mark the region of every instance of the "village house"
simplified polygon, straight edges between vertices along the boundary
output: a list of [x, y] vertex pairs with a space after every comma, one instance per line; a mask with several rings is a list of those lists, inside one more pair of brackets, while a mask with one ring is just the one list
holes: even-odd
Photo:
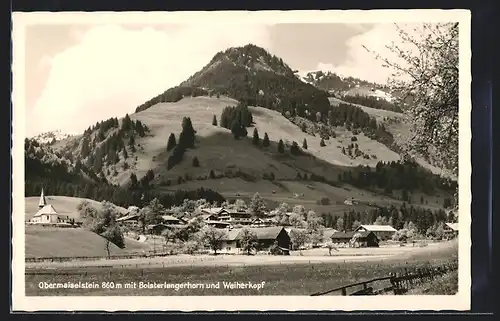
[[64, 226], [72, 226], [74, 223], [74, 219], [70, 218], [69, 215], [64, 215], [57, 212], [53, 205], [47, 203], [45, 198], [43, 189], [42, 189], [38, 207], [39, 209], [34, 215], [30, 221], [31, 224], [35, 224], [54, 225], [63, 227]]
[[140, 216], [138, 212], [129, 212], [129, 213], [123, 216], [116, 219], [116, 222], [122, 225], [132, 228], [136, 228], [140, 227], [139, 220]]
[[268, 227], [275, 226], [277, 222], [276, 221], [274, 218], [257, 218], [253, 220], [250, 226], [253, 227]]
[[[256, 247], [257, 251], [263, 251], [267, 250], [276, 243], [283, 252], [288, 253], [291, 247], [291, 243], [289, 235], [283, 227], [263, 227], [257, 228], [247, 228], [250, 232], [254, 233], [257, 239], [257, 245]], [[240, 241], [244, 228], [239, 228], [237, 229], [231, 229], [227, 230], [226, 234], [222, 241], [222, 252], [227, 253], [240, 254], [242, 251]]]
[[458, 228], [458, 223], [445, 223], [444, 228], [444, 230], [445, 238], [450, 239], [451, 239], [458, 236], [459, 229]]
[[364, 232], [368, 231], [372, 232], [376, 235], [378, 239], [382, 241], [391, 239], [394, 234], [397, 230], [391, 226], [389, 225], [361, 225], [354, 231], [357, 232]]
[[226, 233], [222, 240], [221, 241], [221, 249], [219, 252], [227, 254], [240, 254], [242, 250], [240, 244], [239, 240], [237, 239], [242, 229], [231, 229], [224, 232]]
[[164, 224], [169, 225], [173, 224], [174, 225], [184, 224], [187, 223], [183, 220], [177, 218], [171, 215], [162, 215], [161, 217]]
[[332, 234], [331, 239], [332, 243], [337, 246], [348, 247], [378, 247], [379, 240], [373, 232], [369, 231], [350, 231], [348, 232], [336, 232]]
[[359, 204], [359, 201], [356, 200], [352, 197], [347, 199], [344, 202], [345, 205], [355, 205]]
[[233, 212], [228, 212], [223, 214], [219, 214], [218, 216], [218, 220], [229, 223], [232, 225], [248, 225], [252, 224], [253, 219], [251, 214], [247, 212], [243, 211], [237, 211]]

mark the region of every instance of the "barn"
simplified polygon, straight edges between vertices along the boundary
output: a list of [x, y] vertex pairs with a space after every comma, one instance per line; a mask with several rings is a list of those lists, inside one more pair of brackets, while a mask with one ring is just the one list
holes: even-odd
[[[257, 239], [257, 244], [256, 249], [259, 251], [263, 251], [267, 250], [276, 243], [282, 252], [288, 252], [291, 246], [290, 237], [283, 227], [260, 227], [256, 228], [247, 228], [250, 232], [254, 233]], [[230, 253], [241, 253], [242, 250], [240, 242], [242, 235], [243, 228], [227, 230], [225, 237], [222, 240], [221, 252]]]
[[356, 247], [379, 247], [379, 240], [373, 232], [369, 231], [350, 231], [348, 232], [337, 232], [333, 233], [331, 237], [332, 243], [339, 245], [345, 246]]
[[357, 232], [363, 232], [370, 231], [374, 233], [380, 241], [381, 240], [387, 240], [391, 239], [394, 234], [398, 231], [391, 226], [389, 225], [361, 225], [354, 231]]

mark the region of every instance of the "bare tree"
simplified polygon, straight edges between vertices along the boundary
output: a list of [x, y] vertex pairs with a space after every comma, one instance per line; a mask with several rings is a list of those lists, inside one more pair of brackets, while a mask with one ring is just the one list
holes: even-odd
[[[420, 28], [415, 28], [413, 35], [397, 26], [401, 44], [397, 45], [393, 43], [386, 47], [400, 58], [400, 63], [382, 56], [378, 53], [374, 53], [379, 60], [383, 61], [384, 67], [391, 68], [394, 72], [389, 82], [390, 88], [394, 91], [402, 94], [399, 102], [411, 120], [413, 126], [408, 144], [408, 150], [433, 159], [452, 174], [456, 176], [458, 172], [458, 146], [459, 62], [458, 23], [440, 23], [434, 24], [426, 23]], [[373, 52], [368, 48], [364, 47], [369, 51]]]

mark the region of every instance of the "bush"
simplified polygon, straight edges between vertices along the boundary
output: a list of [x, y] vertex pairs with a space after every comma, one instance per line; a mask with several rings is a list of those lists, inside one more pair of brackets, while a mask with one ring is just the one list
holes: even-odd
[[356, 136], [352, 136], [354, 137], [351, 137], [351, 141], [353, 142], [357, 141], [357, 137]]
[[330, 205], [330, 199], [327, 197], [322, 197], [321, 199], [317, 201], [317, 204], [320, 205]]
[[200, 164], [198, 158], [195, 156], [193, 159], [192, 163], [193, 167], [200, 167]]

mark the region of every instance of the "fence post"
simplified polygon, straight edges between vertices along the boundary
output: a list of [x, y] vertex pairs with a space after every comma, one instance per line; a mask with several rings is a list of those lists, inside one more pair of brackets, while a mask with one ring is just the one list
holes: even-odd
[[347, 295], [346, 290], [346, 288], [342, 288], [341, 290], [342, 296], [346, 296]]

